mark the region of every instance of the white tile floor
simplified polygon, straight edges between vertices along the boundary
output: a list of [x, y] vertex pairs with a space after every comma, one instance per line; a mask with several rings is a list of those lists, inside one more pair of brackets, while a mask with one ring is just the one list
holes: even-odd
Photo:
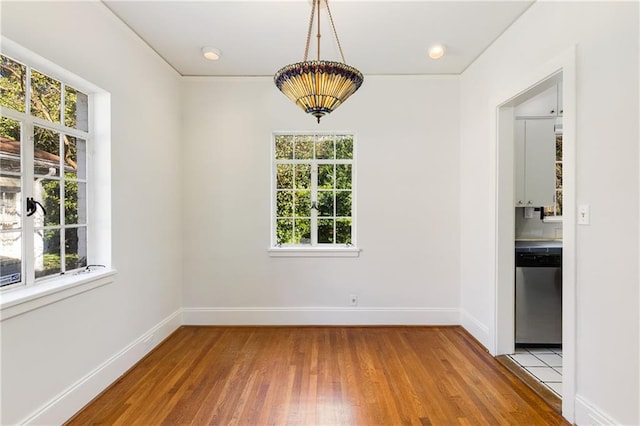
[[559, 396], [562, 397], [562, 348], [546, 348], [531, 347], [527, 348], [517, 348], [515, 354], [508, 356], [535, 379], [543, 384]]

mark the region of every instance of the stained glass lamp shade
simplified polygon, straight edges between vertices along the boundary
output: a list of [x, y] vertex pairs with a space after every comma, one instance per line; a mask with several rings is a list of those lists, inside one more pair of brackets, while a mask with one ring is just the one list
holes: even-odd
[[[313, 0], [313, 5], [306, 45], [304, 60], [284, 67], [275, 74], [274, 81], [279, 90], [306, 112], [316, 117], [319, 124], [321, 118], [330, 113], [343, 103], [346, 99], [358, 90], [364, 80], [361, 72], [355, 68], [344, 63], [344, 57], [335, 28], [327, 0]], [[318, 10], [318, 40], [320, 40], [320, 1], [325, 1], [327, 10], [343, 62], [320, 60], [320, 47], [318, 43], [318, 60], [307, 61], [311, 33], [316, 9]]]

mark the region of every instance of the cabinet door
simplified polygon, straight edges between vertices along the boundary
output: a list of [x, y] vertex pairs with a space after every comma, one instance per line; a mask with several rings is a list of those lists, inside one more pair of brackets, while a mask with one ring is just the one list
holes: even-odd
[[515, 159], [514, 163], [515, 177], [515, 207], [522, 207], [526, 205], [525, 178], [525, 120], [515, 120], [514, 131], [514, 143]]
[[525, 193], [526, 205], [531, 206], [544, 206], [553, 205], [553, 200], [555, 192], [555, 134], [554, 129], [555, 119], [533, 119], [525, 121]]
[[558, 115], [558, 88], [556, 84], [550, 88], [530, 99], [515, 107], [515, 117], [554, 117]]

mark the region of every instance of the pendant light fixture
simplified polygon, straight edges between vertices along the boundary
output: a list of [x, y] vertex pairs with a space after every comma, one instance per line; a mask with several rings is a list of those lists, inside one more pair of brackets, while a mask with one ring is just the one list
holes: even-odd
[[[313, 0], [313, 4], [309, 24], [303, 61], [288, 65], [279, 70], [274, 77], [274, 81], [279, 90], [293, 101], [306, 112], [316, 117], [319, 124], [322, 117], [332, 112], [350, 96], [357, 91], [363, 81], [363, 74], [354, 67], [347, 65], [344, 56], [329, 7], [328, 0]], [[320, 60], [320, 15], [321, 1], [325, 5], [335, 39], [343, 62]], [[307, 60], [314, 20], [317, 12], [317, 60]]]

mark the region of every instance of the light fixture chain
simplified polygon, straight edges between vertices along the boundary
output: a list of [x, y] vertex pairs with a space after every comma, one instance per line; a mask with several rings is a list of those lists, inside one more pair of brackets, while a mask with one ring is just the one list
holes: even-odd
[[306, 42], [304, 57], [303, 62], [306, 62], [308, 58], [308, 54], [310, 45], [310, 41], [313, 25], [314, 16], [316, 5], [316, 1], [320, 1], [318, 0], [313, 0], [313, 4], [309, 22], [308, 32]]
[[317, 3], [318, 7], [317, 24], [317, 59], [319, 62], [321, 58], [320, 55], [321, 35], [320, 14], [320, 12], [321, 0], [314, 0], [314, 3]]
[[333, 31], [342, 59], [343, 63], [347, 64], [346, 63], [346, 62], [340, 42], [338, 36], [332, 16], [329, 6], [329, 1], [325, 0], [325, 2], [327, 9], [328, 14]]

